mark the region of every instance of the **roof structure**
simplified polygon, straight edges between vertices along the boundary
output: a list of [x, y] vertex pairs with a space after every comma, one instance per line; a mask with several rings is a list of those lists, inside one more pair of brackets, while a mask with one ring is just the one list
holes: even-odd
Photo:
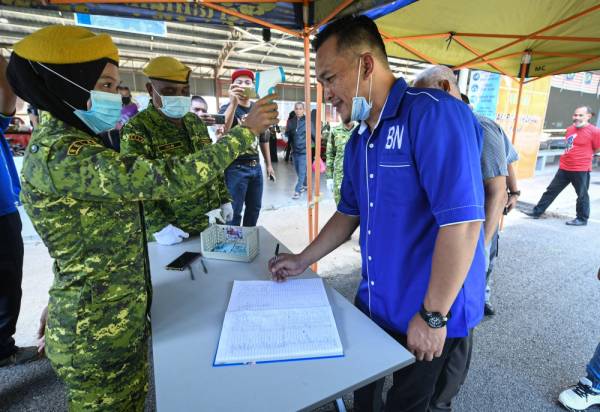
[[[270, 67], [281, 65], [286, 73], [287, 82], [299, 86], [304, 84], [304, 44], [301, 38], [275, 30], [271, 34], [271, 39], [267, 43], [263, 39], [262, 28], [227, 25], [195, 24], [166, 21], [167, 37], [93, 28], [94, 32], [106, 32], [112, 36], [120, 51], [122, 70], [140, 72], [143, 65], [152, 58], [161, 55], [168, 55], [179, 59], [193, 69], [192, 76], [213, 79], [229, 80], [232, 71], [238, 68], [248, 68], [254, 70], [263, 70]], [[0, 47], [6, 48], [5, 55], [13, 44], [25, 36], [42, 27], [52, 24], [75, 24], [74, 12], [51, 9], [39, 9], [4, 7], [0, 11]], [[397, 76], [401, 76], [410, 81], [415, 75], [429, 66], [430, 64], [398, 58], [390, 58], [391, 67]], [[311, 69], [314, 69], [314, 53], [311, 53]]]

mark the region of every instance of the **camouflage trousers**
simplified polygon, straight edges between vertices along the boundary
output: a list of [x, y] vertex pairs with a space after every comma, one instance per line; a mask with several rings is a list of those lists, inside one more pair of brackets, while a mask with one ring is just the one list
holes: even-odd
[[143, 411], [148, 385], [148, 345], [149, 325], [146, 314], [146, 306], [147, 296], [145, 290], [134, 291], [123, 288], [123, 294], [94, 294], [94, 289], [103, 290], [95, 285], [90, 288], [85, 286], [79, 291], [51, 290], [46, 335], [46, 351], [53, 367], [66, 386], [70, 411], [126, 411], [130, 412]]

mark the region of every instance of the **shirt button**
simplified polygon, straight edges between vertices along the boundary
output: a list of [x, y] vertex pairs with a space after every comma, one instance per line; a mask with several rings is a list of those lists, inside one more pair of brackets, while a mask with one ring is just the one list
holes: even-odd
[[368, 256], [368, 260], [371, 261], [372, 259], [372, 257], [370, 256]]
[[373, 281], [370, 282], [372, 287], [373, 285], [374, 287], [375, 282]]
[[374, 178], [374, 174], [371, 173], [369, 176], [372, 180]]
[[368, 235], [371, 235], [371, 230], [368, 230]]
[[369, 206], [372, 207], [374, 206], [373, 202], [370, 202]]
[[369, 148], [373, 148], [374, 146], [375, 145], [371, 143], [370, 145], [369, 143]]

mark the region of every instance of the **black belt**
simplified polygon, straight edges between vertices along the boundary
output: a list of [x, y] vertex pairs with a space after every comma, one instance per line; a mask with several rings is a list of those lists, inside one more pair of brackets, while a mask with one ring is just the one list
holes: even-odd
[[249, 166], [254, 167], [258, 164], [259, 164], [259, 160], [257, 159], [237, 159], [232, 163], [235, 165], [245, 165]]

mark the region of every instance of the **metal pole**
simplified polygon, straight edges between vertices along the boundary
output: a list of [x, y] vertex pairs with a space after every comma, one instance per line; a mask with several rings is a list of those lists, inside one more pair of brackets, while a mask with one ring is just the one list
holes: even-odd
[[518, 124], [518, 118], [520, 109], [522, 93], [525, 76], [527, 68], [531, 61], [531, 56], [529, 51], [526, 51], [523, 55], [521, 61], [521, 66], [519, 82], [519, 88], [517, 102], [513, 127], [512, 140], [513, 146], [516, 139], [517, 128]]
[[308, 30], [306, 30], [303, 37], [304, 43], [304, 56], [305, 60], [304, 64], [305, 74], [305, 119], [306, 131], [305, 135], [306, 141], [306, 150], [307, 188], [308, 221], [309, 238], [309, 242], [312, 242], [314, 238], [313, 219], [313, 211], [312, 198], [313, 194], [312, 189], [312, 167], [311, 128], [311, 92], [310, 55], [309, 53], [310, 47]]
[[[313, 233], [316, 238], [319, 232], [319, 204], [321, 196], [320, 187], [320, 174], [322, 158], [321, 157], [321, 132], [322, 118], [323, 92], [321, 84], [317, 82], [316, 87], [317, 101], [315, 133], [316, 131], [315, 142], [315, 191], [314, 210], [314, 226]], [[316, 273], [317, 271], [317, 263], [315, 263], [312, 270]]]

